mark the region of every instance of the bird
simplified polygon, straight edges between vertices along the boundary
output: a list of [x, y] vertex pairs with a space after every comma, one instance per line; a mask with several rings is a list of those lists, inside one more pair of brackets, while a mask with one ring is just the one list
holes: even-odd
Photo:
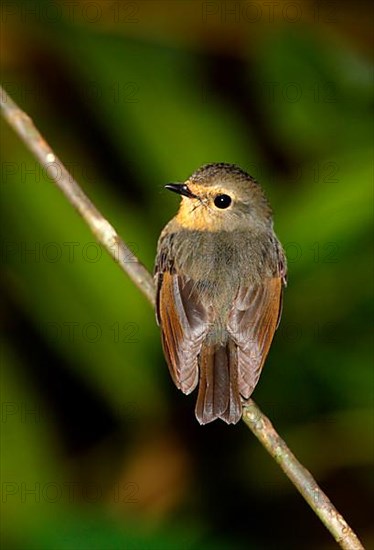
[[154, 272], [156, 287], [156, 320], [160, 327], [163, 351], [173, 382], [185, 394], [189, 394], [198, 386], [195, 416], [201, 425], [220, 419], [228, 424], [236, 424], [242, 416], [242, 405], [248, 400], [256, 386], [281, 317], [283, 291], [287, 283], [287, 264], [285, 254], [273, 228], [272, 210], [259, 183], [245, 171], [235, 164], [221, 162], [204, 164], [183, 183], [169, 183], [165, 188], [182, 196], [179, 211], [162, 230], [158, 241]]

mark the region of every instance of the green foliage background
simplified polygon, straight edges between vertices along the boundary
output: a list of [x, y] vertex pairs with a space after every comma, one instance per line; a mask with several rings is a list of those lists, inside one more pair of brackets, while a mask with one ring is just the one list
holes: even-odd
[[[373, 458], [371, 299], [372, 295], [372, 244], [371, 235], [373, 186], [372, 119], [372, 66], [368, 55], [371, 33], [369, 7], [349, 8], [343, 4], [274, 3], [274, 18], [266, 2], [225, 2], [47, 2], [30, 0], [4, 3], [2, 15], [2, 85], [26, 111], [96, 205], [103, 212], [142, 261], [151, 271], [159, 232], [177, 209], [177, 199], [164, 191], [164, 183], [185, 180], [201, 163], [221, 161], [237, 163], [260, 180], [273, 206], [277, 233], [284, 244], [289, 259], [289, 286], [285, 294], [283, 318], [254, 398], [369, 548], [374, 539], [370, 524], [370, 468]], [[244, 425], [228, 427], [220, 422], [201, 428], [194, 419], [194, 397], [185, 397], [173, 387], [163, 359], [154, 314], [144, 298], [93, 239], [87, 228], [11, 130], [1, 121], [2, 169], [2, 326], [2, 536], [7, 548], [43, 549], [192, 548], [334, 548], [331, 538]]]

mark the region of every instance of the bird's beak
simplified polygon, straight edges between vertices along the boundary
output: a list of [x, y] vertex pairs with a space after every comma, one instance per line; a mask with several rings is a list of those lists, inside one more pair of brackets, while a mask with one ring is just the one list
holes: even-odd
[[189, 198], [198, 198], [197, 196], [190, 191], [187, 185], [183, 183], [183, 184], [172, 183], [170, 184], [165, 185], [165, 188], [176, 193]]

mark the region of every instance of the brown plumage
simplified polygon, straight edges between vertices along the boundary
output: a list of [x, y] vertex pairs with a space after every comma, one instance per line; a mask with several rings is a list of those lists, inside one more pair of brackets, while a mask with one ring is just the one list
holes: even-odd
[[248, 399], [256, 386], [281, 315], [283, 287], [286, 283], [286, 262], [282, 248], [273, 231], [271, 210], [261, 189], [255, 180], [237, 166], [221, 163], [203, 166], [183, 184], [171, 184], [166, 187], [182, 195], [182, 200], [178, 214], [166, 225], [159, 239], [155, 270], [157, 289], [157, 320], [160, 325], [164, 352], [173, 381], [185, 394], [189, 394], [199, 385], [195, 414], [201, 425], [219, 418], [228, 423], [237, 423], [242, 413], [242, 399]]

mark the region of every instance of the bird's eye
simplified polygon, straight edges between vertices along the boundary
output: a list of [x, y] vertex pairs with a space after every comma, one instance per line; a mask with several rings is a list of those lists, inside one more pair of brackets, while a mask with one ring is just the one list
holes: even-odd
[[225, 209], [229, 207], [232, 201], [231, 197], [229, 195], [223, 194], [219, 194], [221, 195], [217, 195], [214, 200], [214, 203], [216, 207], [221, 209]]

